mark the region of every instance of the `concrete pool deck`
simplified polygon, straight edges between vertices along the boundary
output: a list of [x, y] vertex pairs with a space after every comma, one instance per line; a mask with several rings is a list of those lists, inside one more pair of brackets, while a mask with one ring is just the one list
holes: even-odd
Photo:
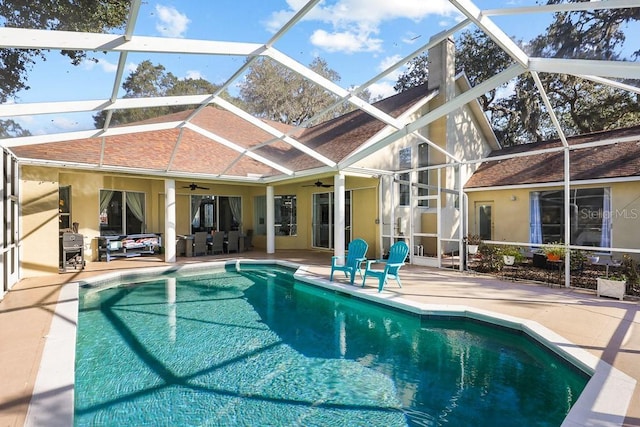
[[[633, 395], [622, 424], [620, 414], [598, 413], [598, 418], [588, 425], [615, 425], [640, 426], [640, 346], [638, 301], [622, 301], [596, 297], [595, 292], [553, 287], [523, 282], [508, 282], [496, 278], [415, 266], [405, 266], [402, 271], [403, 289], [392, 283], [383, 292], [387, 300], [408, 300], [417, 304], [445, 306], [454, 309], [462, 307], [480, 312], [487, 311], [536, 323], [549, 330], [603, 362], [635, 380]], [[42, 354], [62, 285], [111, 272], [169, 265], [152, 258], [88, 263], [87, 270], [23, 280], [0, 301], [0, 366], [3, 386], [0, 390], [0, 426], [20, 426], [24, 424], [28, 407], [41, 363]], [[230, 258], [279, 259], [302, 265], [307, 273], [325, 280], [329, 277], [331, 254], [324, 252], [302, 251], [280, 251], [271, 257], [259, 252], [248, 252]], [[215, 257], [179, 258], [179, 264], [187, 264], [230, 259], [224, 256]], [[370, 294], [378, 294], [369, 283], [363, 292]], [[599, 396], [605, 400], [617, 400], [619, 396]], [[348, 283], [341, 278], [336, 281], [340, 284]], [[57, 315], [57, 320], [65, 323], [65, 319]], [[597, 413], [598, 408], [589, 408]]]

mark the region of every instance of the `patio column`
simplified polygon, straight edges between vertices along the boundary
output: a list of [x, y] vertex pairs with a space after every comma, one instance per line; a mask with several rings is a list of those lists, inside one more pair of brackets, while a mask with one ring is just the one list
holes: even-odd
[[345, 252], [345, 176], [342, 174], [338, 174], [334, 176], [334, 255], [339, 256], [344, 256]]
[[175, 180], [171, 179], [165, 179], [165, 216], [164, 239], [164, 255], [165, 262], [176, 263], [176, 203]]
[[[564, 157], [564, 214], [565, 218], [564, 235], [564, 243], [565, 249], [571, 244], [571, 225], [570, 185], [571, 178], [570, 171], [570, 151], [568, 146], [566, 146], [563, 151]], [[565, 265], [564, 271], [565, 275], [565, 287], [570, 287], [571, 276], [570, 255], [570, 250], [565, 250]]]
[[275, 253], [275, 228], [274, 205], [274, 186], [267, 186], [266, 191], [266, 244], [267, 254], [271, 254]]

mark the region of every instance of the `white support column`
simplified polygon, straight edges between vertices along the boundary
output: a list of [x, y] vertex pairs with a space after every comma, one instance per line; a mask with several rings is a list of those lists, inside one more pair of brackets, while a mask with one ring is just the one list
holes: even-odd
[[[382, 251], [383, 245], [384, 223], [384, 188], [385, 179], [384, 175], [380, 175], [378, 179], [378, 197], [377, 210], [378, 238], [378, 244], [377, 246], [381, 252]], [[373, 255], [377, 258], [381, 258], [382, 253], [377, 252]]]
[[345, 205], [346, 201], [345, 192], [345, 176], [342, 174], [336, 174], [334, 177], [334, 255], [339, 256], [344, 256], [345, 252], [345, 228], [346, 224], [345, 215], [346, 209]]
[[164, 245], [164, 254], [165, 262], [176, 263], [176, 203], [175, 180], [171, 179], [165, 179], [165, 215], [164, 238], [163, 247]]
[[266, 240], [267, 254], [271, 254], [275, 253], [275, 226], [274, 203], [274, 186], [267, 186], [266, 191]]
[[[564, 244], [565, 248], [571, 243], [571, 221], [570, 198], [570, 151], [567, 145], [564, 149], [564, 217], [565, 222], [564, 233]], [[570, 251], [566, 249], [565, 254], [564, 273], [565, 286], [570, 287], [571, 272], [570, 263]]]
[[463, 169], [462, 165], [458, 165], [458, 179], [457, 181], [459, 186], [458, 190], [460, 217], [458, 229], [459, 247], [459, 269], [461, 272], [465, 270], [466, 259], [465, 246], [463, 242], [464, 237], [468, 234], [468, 200], [463, 188], [462, 181], [463, 183]]

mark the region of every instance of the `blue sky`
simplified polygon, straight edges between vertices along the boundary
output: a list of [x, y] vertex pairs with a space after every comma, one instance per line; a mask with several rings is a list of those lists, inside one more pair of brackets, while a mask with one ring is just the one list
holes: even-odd
[[[341, 76], [340, 86], [347, 87], [360, 85], [428, 41], [431, 36], [456, 24], [461, 17], [446, 0], [325, 0], [275, 44], [276, 48], [306, 66], [319, 55]], [[196, 1], [143, 1], [134, 35], [264, 43], [304, 4], [306, 0]], [[118, 55], [97, 53], [98, 63], [87, 62], [77, 67], [70, 66], [67, 60], [56, 52], [50, 52], [46, 62], [38, 62], [29, 76], [30, 90], [19, 94], [16, 103], [74, 100], [105, 99], [111, 95]], [[244, 57], [131, 54], [127, 58], [128, 70], [124, 77], [145, 59], [160, 64], [179, 78], [201, 77], [217, 84], [224, 82], [244, 61]], [[90, 129], [93, 125], [91, 113], [19, 118], [18, 122], [35, 134]], [[522, 16], [493, 18], [508, 35], [527, 40], [542, 32], [551, 19], [551, 15], [531, 14]], [[373, 95], [392, 95], [396, 74], [378, 82], [369, 89]], [[505, 7], [505, 2], [497, 0], [478, 0], [475, 4], [482, 9]], [[535, 4], [535, 0], [510, 1], [508, 6], [529, 6]]]

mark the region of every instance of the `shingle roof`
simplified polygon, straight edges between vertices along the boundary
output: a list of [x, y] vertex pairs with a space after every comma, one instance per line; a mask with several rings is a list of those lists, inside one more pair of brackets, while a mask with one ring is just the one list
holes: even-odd
[[[16, 146], [12, 149], [19, 158], [121, 167], [137, 168], [142, 173], [152, 170], [179, 173], [196, 173], [218, 175], [246, 176], [251, 173], [271, 177], [281, 172], [188, 128], [177, 129], [159, 130], [130, 134], [33, 145]], [[256, 154], [294, 171], [310, 169], [325, 165], [318, 160], [281, 141], [257, 148], [263, 142], [273, 140], [273, 136], [230, 112], [216, 107], [205, 107], [195, 116], [192, 123], [245, 149], [253, 148]], [[365, 142], [386, 125], [360, 109], [301, 131], [285, 124], [264, 120], [271, 126], [283, 132], [293, 132], [292, 136], [331, 160], [338, 162]], [[426, 86], [420, 86], [377, 102], [374, 106], [396, 118], [427, 95]], [[141, 124], [181, 121], [185, 120], [194, 110], [189, 110], [134, 123]]]
[[[567, 138], [569, 145], [573, 146], [586, 143], [624, 138], [623, 142], [618, 142], [608, 145], [581, 148], [570, 150], [570, 170], [571, 180], [584, 180], [640, 176], [640, 125], [616, 130], [590, 133]], [[501, 160], [484, 162], [467, 182], [465, 189], [501, 186], [558, 182], [563, 180], [564, 156], [562, 151], [524, 156], [519, 156]], [[488, 157], [495, 157], [516, 154], [562, 146], [561, 141], [557, 139], [538, 143], [524, 144], [493, 151]]]

